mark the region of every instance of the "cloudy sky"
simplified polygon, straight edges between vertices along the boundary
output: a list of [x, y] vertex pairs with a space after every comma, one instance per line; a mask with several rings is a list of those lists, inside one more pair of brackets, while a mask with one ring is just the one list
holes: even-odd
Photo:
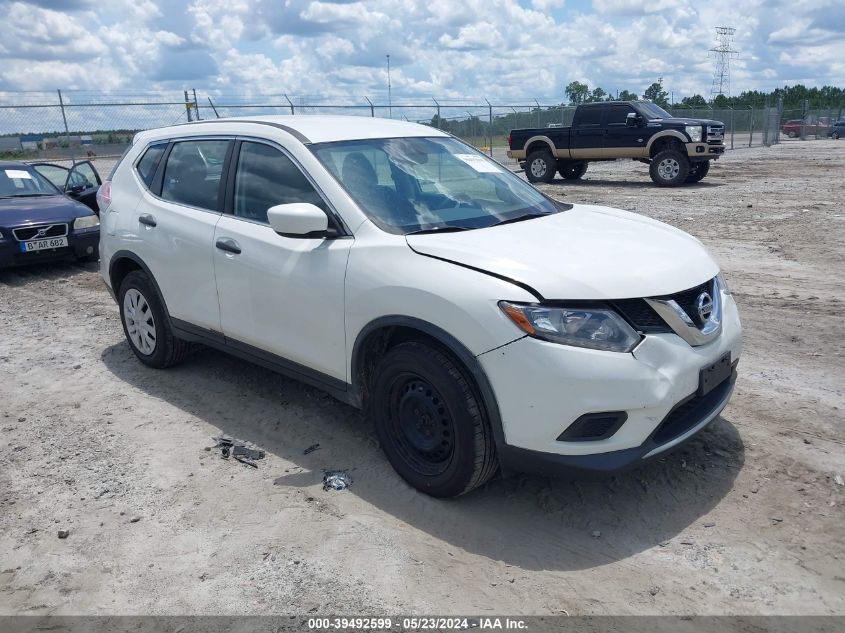
[[676, 99], [697, 92], [708, 96], [714, 67], [707, 50], [715, 44], [714, 26], [735, 26], [737, 55], [732, 66], [732, 91], [773, 88], [782, 84], [845, 85], [845, 14], [841, 0], [375, 0], [40, 0], [28, 2], [0, 0], [0, 91], [72, 89], [118, 91], [177, 90], [194, 87], [209, 94], [246, 97], [258, 94], [272, 94], [386, 97], [386, 54], [390, 53], [393, 99], [429, 97], [476, 99], [561, 101], [565, 85], [575, 79], [613, 91], [627, 89], [640, 93], [660, 75]]

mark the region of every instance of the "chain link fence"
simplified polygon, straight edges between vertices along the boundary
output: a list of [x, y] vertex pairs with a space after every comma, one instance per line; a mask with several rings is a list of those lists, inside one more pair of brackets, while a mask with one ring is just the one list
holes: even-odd
[[[431, 98], [410, 100], [376, 101], [363, 97], [339, 103], [336, 97], [278, 95], [261, 97], [230, 95], [215, 96], [201, 95], [192, 90], [175, 93], [100, 93], [81, 91], [31, 92], [0, 92], [0, 158], [24, 160], [119, 156], [139, 130], [219, 117], [266, 115], [338, 114], [401, 119], [425, 124], [450, 132], [505, 162], [509, 130], [528, 127], [545, 128], [571, 125], [575, 107], [556, 104], [544, 104], [531, 98], [515, 104], [494, 104], [485, 99], [464, 100]], [[843, 108], [812, 109], [806, 102], [801, 109], [784, 109], [781, 105], [765, 108], [725, 109], [672, 107], [669, 111], [675, 116], [718, 120], [725, 124], [725, 142], [729, 149], [769, 145], [789, 140], [826, 138], [831, 124], [843, 117]]]

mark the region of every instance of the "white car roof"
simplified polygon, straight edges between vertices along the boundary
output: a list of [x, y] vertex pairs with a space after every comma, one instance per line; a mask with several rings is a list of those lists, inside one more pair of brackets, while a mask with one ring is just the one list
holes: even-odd
[[207, 127], [206, 132], [223, 133], [239, 133], [238, 127], [242, 124], [264, 124], [283, 129], [291, 133], [304, 143], [315, 143], [351, 140], [403, 137], [441, 137], [449, 135], [430, 126], [396, 120], [358, 116], [320, 115], [273, 115], [212, 119], [155, 130], [139, 134], [147, 138], [165, 138], [184, 134], [186, 126], [198, 126]]

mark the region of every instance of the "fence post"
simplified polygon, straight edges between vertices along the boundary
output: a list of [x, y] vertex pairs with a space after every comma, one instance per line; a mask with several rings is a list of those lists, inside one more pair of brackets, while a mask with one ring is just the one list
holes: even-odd
[[186, 111], [188, 122], [192, 122], [191, 105], [188, 95], [188, 90], [183, 90]]
[[193, 105], [196, 118], [197, 121], [201, 120], [199, 108], [197, 99], [196, 90], [192, 88], [193, 100]]
[[68, 145], [70, 152], [72, 161], [75, 162], [75, 158], [74, 153], [71, 147], [69, 131], [61, 89], [57, 90], [65, 131], [66, 133], [66, 141]]
[[537, 105], [537, 128], [541, 128], [540, 121], [540, 107], [539, 103], [535, 98], [535, 102]]
[[731, 106], [730, 111], [730, 115], [731, 137], [731, 148], [733, 151], [734, 147], [734, 110]]
[[285, 98], [288, 102], [290, 107], [291, 113], [291, 115], [295, 115], [295, 112], [294, 105], [285, 93], [284, 96]]
[[438, 126], [442, 125], [441, 124], [441, 116], [440, 105], [434, 97], [432, 97], [432, 99], [436, 105], [437, 113]]
[[749, 106], [750, 112], [749, 140], [748, 148], [752, 147], [753, 134], [754, 114], [754, 110], [753, 106]]
[[490, 143], [489, 146], [489, 155], [493, 158], [493, 123], [492, 106], [489, 101], [485, 97], [488, 107], [489, 134]]
[[368, 103], [370, 107], [371, 111], [371, 117], [373, 118], [375, 117], [374, 112], [374, 106], [370, 99], [366, 96], [364, 96], [365, 99]]
[[215, 115], [219, 120], [220, 116], [209, 95], [207, 98], [211, 107], [214, 112]]

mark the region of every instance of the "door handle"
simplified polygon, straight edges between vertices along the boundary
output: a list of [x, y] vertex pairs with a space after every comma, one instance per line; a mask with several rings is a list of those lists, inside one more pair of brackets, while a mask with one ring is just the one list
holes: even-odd
[[143, 214], [139, 216], [138, 221], [142, 224], [149, 227], [156, 227], [157, 223], [153, 215], [147, 214]]
[[216, 241], [216, 247], [219, 249], [230, 253], [239, 254], [241, 253], [241, 249], [238, 243], [234, 240], [230, 238], [221, 238]]

